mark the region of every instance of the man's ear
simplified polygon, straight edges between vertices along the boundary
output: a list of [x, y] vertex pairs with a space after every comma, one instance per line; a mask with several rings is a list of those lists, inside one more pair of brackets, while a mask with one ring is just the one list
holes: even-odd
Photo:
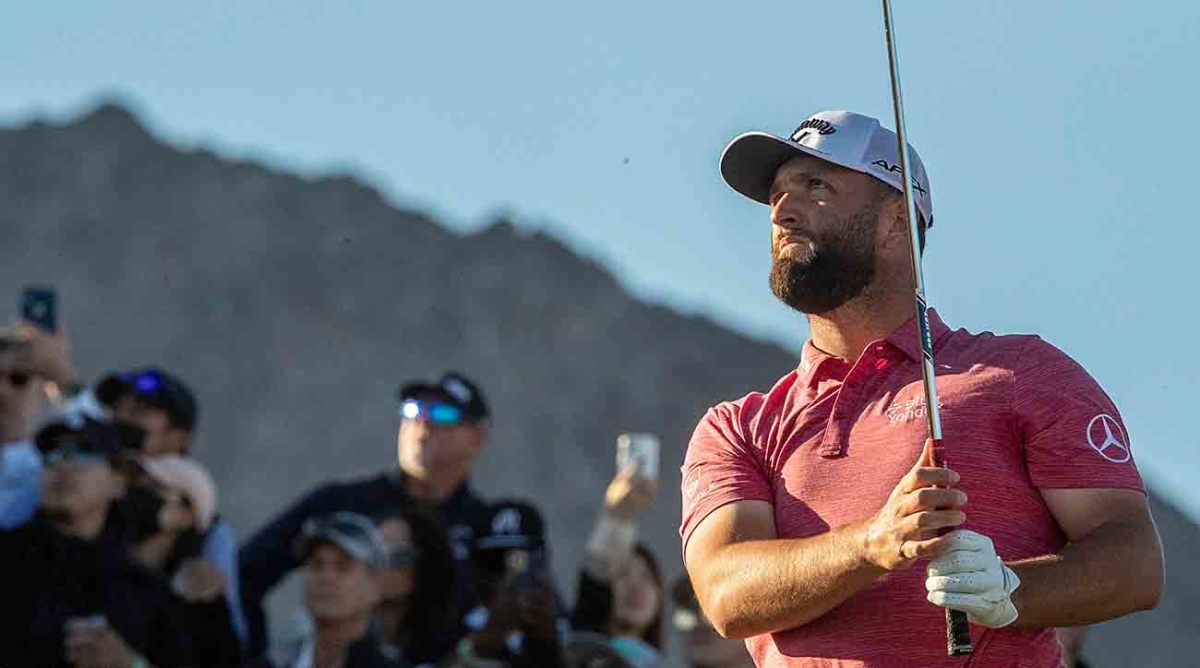
[[907, 248], [910, 231], [906, 220], [904, 200], [902, 195], [889, 195], [879, 210], [881, 232], [880, 239], [884, 248], [892, 248], [899, 246]]

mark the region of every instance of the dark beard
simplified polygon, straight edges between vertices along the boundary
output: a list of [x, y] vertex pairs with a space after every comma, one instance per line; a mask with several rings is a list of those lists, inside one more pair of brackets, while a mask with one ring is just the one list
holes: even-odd
[[836, 222], [824, 236], [814, 240], [814, 247], [801, 259], [787, 259], [774, 256], [770, 276], [770, 283], [773, 294], [786, 305], [797, 311], [807, 314], [821, 314], [840, 307], [861, 294], [875, 277], [876, 218], [881, 205], [876, 201], [857, 213]]

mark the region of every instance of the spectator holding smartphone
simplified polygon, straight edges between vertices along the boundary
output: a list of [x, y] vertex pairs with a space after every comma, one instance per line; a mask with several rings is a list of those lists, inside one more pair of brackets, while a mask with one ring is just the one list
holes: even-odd
[[[630, 445], [625, 445], [626, 454], [619, 459], [620, 469], [606, 490], [603, 508], [589, 539], [579, 577], [578, 596], [573, 618], [575, 630], [599, 632], [609, 637], [611, 645], [634, 667], [643, 668], [661, 665], [664, 586], [659, 566], [650, 549], [637, 543], [637, 520], [655, 501], [658, 486], [654, 467], [654, 459], [629, 453]], [[623, 436], [622, 443], [629, 444], [631, 439]]]
[[19, 350], [24, 344], [15, 331], [0, 333], [0, 529], [11, 529], [26, 523], [37, 509], [42, 477], [41, 458], [32, 442], [33, 425], [39, 404], [39, 376], [25, 362]]
[[53, 422], [38, 432], [34, 440], [45, 461], [41, 511], [32, 521], [14, 530], [0, 531], [0, 591], [4, 591], [0, 637], [5, 665], [49, 667], [61, 666], [130, 668], [194, 666], [189, 637], [179, 601], [162, 578], [129, 558], [118, 526], [122, 519], [114, 510], [125, 494], [132, 461], [117, 429], [111, 425], [77, 416], [67, 421]]
[[23, 322], [19, 326], [0, 330], [0, 529], [15, 528], [29, 521], [37, 510], [42, 482], [42, 461], [31, 439], [40, 409], [44, 386], [51, 384], [55, 389], [73, 387], [75, 375], [64, 333], [51, 332]]

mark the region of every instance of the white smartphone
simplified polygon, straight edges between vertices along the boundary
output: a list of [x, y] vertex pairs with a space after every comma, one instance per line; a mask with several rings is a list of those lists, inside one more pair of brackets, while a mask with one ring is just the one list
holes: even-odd
[[647, 433], [626, 433], [619, 436], [617, 440], [617, 451], [616, 464], [618, 470], [623, 470], [631, 462], [636, 460], [639, 464], [639, 475], [647, 479], [657, 480], [659, 475], [660, 441], [656, 435]]

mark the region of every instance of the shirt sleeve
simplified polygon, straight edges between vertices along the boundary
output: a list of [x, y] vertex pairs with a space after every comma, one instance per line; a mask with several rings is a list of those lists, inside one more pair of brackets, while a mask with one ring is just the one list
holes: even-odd
[[1145, 490], [1133, 458], [1128, 431], [1114, 403], [1093, 378], [1076, 362], [1064, 353], [1040, 338], [1032, 337], [1022, 351], [1014, 368], [1013, 387], [1013, 409], [1017, 428], [1022, 440], [1027, 469], [1034, 486], [1041, 488], [1119, 488]]
[[11, 529], [21, 526], [31, 519], [38, 507], [42, 482], [42, 467], [40, 455], [30, 442], [3, 444], [0, 448], [0, 529]]
[[206, 535], [203, 542], [201, 556], [214, 564], [225, 580], [226, 584], [225, 601], [232, 626], [239, 640], [245, 642], [248, 636], [248, 629], [242, 609], [235, 534], [232, 527], [222, 519], [218, 519]]
[[748, 500], [770, 501], [772, 497], [770, 479], [750, 439], [745, 436], [746, 431], [740, 417], [746, 407], [744, 403], [726, 403], [709, 410], [697, 427], [691, 439], [682, 469], [682, 521], [680, 531], [685, 552], [691, 534], [699, 523], [715, 510], [729, 503]]

